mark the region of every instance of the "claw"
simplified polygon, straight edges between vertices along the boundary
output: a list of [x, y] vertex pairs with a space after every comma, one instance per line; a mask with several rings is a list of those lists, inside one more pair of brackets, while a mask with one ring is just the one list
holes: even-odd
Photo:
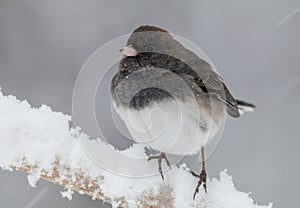
[[158, 166], [159, 172], [163, 180], [164, 180], [164, 177], [162, 169], [162, 159], [164, 159], [168, 167], [171, 168], [170, 162], [168, 160], [165, 154], [163, 153], [159, 154], [161, 155], [155, 156], [150, 156], [148, 159], [148, 161], [155, 159], [159, 160], [158, 161]]
[[199, 180], [193, 196], [193, 200], [194, 200], [196, 196], [199, 191], [199, 189], [202, 183], [203, 185], [203, 187], [206, 193], [207, 193], [207, 189], [206, 180], [207, 175], [205, 170], [201, 170], [203, 171], [199, 174], [201, 175], [197, 175], [195, 172], [191, 171], [190, 171], [192, 175], [198, 178], [199, 178]]

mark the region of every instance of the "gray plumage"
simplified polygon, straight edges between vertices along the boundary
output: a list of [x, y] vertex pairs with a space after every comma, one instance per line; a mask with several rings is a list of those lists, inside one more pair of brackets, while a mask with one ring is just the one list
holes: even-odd
[[[190, 88], [197, 99], [202, 99], [204, 104], [209, 108], [209, 102], [213, 99], [226, 105], [228, 114], [234, 117], [239, 117], [239, 110], [238, 101], [232, 96], [221, 77], [217, 73], [213, 71], [210, 65], [191, 51], [187, 49], [177, 41], [166, 31], [160, 28], [149, 26], [141, 26], [135, 30], [129, 38], [127, 44], [132, 46], [138, 53], [138, 56], [124, 57], [119, 64], [119, 70], [113, 78], [111, 85], [111, 92], [116, 104], [118, 105], [122, 104], [139, 110], [146, 106], [151, 105], [151, 103], [165, 99], [170, 99], [174, 96], [183, 100], [188, 95], [184, 93], [188, 89], [182, 90], [182, 84], [178, 84], [177, 77], [181, 78]], [[243, 105], [248, 105], [254, 107], [254, 106], [243, 101]], [[168, 86], [166, 90], [163, 89]]]
[[[133, 31], [127, 42], [127, 45], [121, 50], [124, 55], [123, 59], [119, 62], [119, 70], [114, 76], [111, 82], [111, 92], [114, 104], [117, 111], [126, 124], [134, 140], [145, 144], [156, 151], [161, 152], [159, 156], [152, 156], [147, 160], [158, 159], [159, 172], [164, 180], [161, 163], [164, 158], [170, 168], [170, 164], [166, 157], [165, 153], [178, 154], [178, 155], [195, 154], [199, 152], [201, 147], [202, 170], [199, 175], [193, 172], [191, 173], [199, 179], [193, 196], [194, 200], [202, 183], [206, 192], [206, 176], [204, 147], [216, 134], [221, 128], [225, 113], [225, 107], [228, 114], [234, 117], [239, 117], [241, 113], [253, 110], [254, 106], [243, 101], [237, 100], [231, 95], [223, 80], [212, 68], [206, 61], [200, 58], [194, 53], [187, 49], [172, 37], [167, 31], [157, 27], [149, 26], [142, 26]], [[149, 122], [151, 111], [156, 108], [163, 109], [168, 121], [166, 124], [159, 117], [153, 118], [154, 128]], [[175, 103], [180, 105], [180, 111], [176, 111]], [[158, 127], [163, 127], [162, 132]]]

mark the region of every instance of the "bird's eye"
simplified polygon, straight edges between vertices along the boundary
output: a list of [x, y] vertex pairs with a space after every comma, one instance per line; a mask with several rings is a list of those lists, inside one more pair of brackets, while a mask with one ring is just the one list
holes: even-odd
[[146, 46], [145, 52], [153, 52], [153, 47], [149, 46], [147, 48]]

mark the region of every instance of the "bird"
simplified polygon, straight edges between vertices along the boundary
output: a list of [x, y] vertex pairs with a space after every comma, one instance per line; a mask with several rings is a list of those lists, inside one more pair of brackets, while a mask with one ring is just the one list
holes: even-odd
[[[208, 62], [198, 56], [173, 37], [168, 31], [157, 26], [143, 25], [135, 29], [129, 37], [125, 46], [119, 50], [123, 56], [119, 63], [117, 71], [112, 78], [110, 88], [113, 106], [126, 125], [134, 142], [143, 143], [160, 154], [148, 157], [148, 161], [158, 159], [158, 170], [163, 180], [162, 161], [164, 160], [171, 169], [171, 165], [165, 154], [186, 155], [200, 154], [202, 169], [199, 175], [192, 171], [192, 175], [199, 178], [193, 196], [194, 200], [202, 184], [207, 194], [207, 177], [205, 163], [205, 147], [215, 136], [222, 126], [226, 113], [235, 118], [246, 112], [254, 110], [255, 105], [234, 98], [225, 84], [223, 79]], [[152, 116], [156, 110], [160, 110], [165, 117]]]

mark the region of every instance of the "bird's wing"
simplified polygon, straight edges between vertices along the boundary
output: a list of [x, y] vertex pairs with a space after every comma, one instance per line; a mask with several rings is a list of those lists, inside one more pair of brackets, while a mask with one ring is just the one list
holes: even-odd
[[229, 115], [231, 115], [233, 117], [239, 117], [238, 104], [236, 100], [231, 94], [227, 87], [223, 81], [223, 80], [219, 75], [212, 71], [208, 77], [207, 78], [207, 79], [199, 83], [200, 84], [204, 84], [207, 89], [209, 94], [217, 98], [225, 103], [227, 107], [227, 109], [226, 109]]
[[174, 73], [186, 80], [188, 79], [190, 83], [194, 83], [201, 89], [202, 93], [206, 93], [218, 99], [226, 104], [227, 108], [227, 113], [233, 117], [239, 117], [238, 104], [234, 97], [230, 93], [223, 80], [217, 73], [213, 71], [210, 65], [205, 61], [198, 57], [191, 62], [187, 60], [185, 65], [178, 70], [173, 70]]

